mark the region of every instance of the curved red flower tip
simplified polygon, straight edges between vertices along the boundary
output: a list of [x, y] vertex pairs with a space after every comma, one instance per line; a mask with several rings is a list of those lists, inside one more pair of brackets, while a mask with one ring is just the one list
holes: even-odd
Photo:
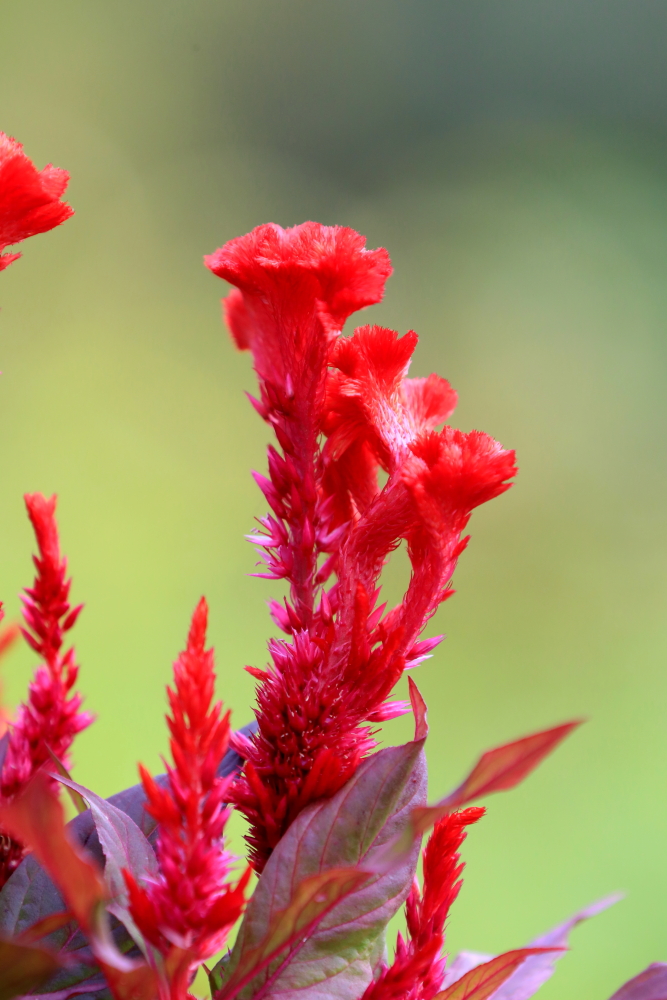
[[505, 449], [487, 434], [478, 431], [464, 432], [446, 425], [442, 432], [424, 434], [411, 445], [413, 458], [407, 462], [402, 472], [403, 480], [410, 490], [423, 514], [428, 514], [434, 503], [440, 510], [466, 515], [476, 507], [505, 492], [512, 485], [507, 481], [516, 475], [515, 451]]
[[[405, 377], [419, 337], [412, 330], [401, 337], [396, 331], [376, 326], [367, 326], [356, 329], [352, 337], [338, 339], [331, 350], [330, 363], [333, 369], [327, 382], [324, 429], [329, 438], [328, 453], [339, 460], [347, 450], [365, 440], [370, 446], [378, 461], [386, 471], [392, 471], [406, 455], [410, 446], [418, 436], [444, 422], [456, 408], [457, 395], [446, 380], [434, 374], [427, 378], [409, 379]], [[353, 453], [353, 464], [358, 464]]]
[[289, 294], [290, 281], [301, 284], [299, 291], [303, 294], [305, 280], [313, 296], [323, 302], [334, 324], [340, 328], [351, 313], [365, 306], [379, 302], [383, 296], [385, 283], [392, 271], [389, 255], [385, 249], [369, 250], [365, 249], [365, 238], [350, 228], [307, 222], [287, 229], [272, 223], [259, 226], [247, 235], [231, 240], [224, 246], [205, 258], [205, 264], [214, 273], [243, 291], [252, 294], [274, 294], [280, 285], [280, 297]]
[[[50, 165], [39, 171], [23, 151], [22, 145], [0, 131], [0, 252], [8, 246], [18, 243], [32, 236], [48, 231], [61, 224], [73, 214], [72, 208], [60, 200], [70, 179], [68, 172]], [[4, 269], [21, 256], [20, 253], [0, 254], [0, 270]]]
[[457, 394], [445, 379], [433, 374], [425, 378], [405, 378], [418, 339], [413, 330], [401, 337], [395, 331], [377, 326], [357, 328], [352, 337], [337, 339], [330, 352], [330, 370], [326, 385], [323, 429], [326, 436], [324, 490], [332, 498], [335, 524], [353, 520], [368, 508], [378, 492], [377, 472], [379, 465], [387, 472], [395, 472], [411, 454], [410, 447], [419, 436], [443, 423], [456, 408]]

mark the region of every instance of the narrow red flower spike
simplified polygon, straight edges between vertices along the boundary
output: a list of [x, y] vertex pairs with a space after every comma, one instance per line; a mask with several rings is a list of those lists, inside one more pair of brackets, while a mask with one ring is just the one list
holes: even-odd
[[70, 179], [67, 171], [48, 165], [40, 172], [23, 151], [22, 145], [0, 131], [0, 271], [4, 269], [21, 256], [20, 253], [1, 254], [6, 247], [20, 242], [29, 237], [48, 231], [61, 224], [73, 214], [71, 207], [60, 200]]
[[445, 924], [450, 910], [460, 891], [464, 866], [458, 852], [466, 836], [465, 827], [477, 822], [484, 815], [484, 809], [474, 807], [447, 816], [437, 823], [428, 841], [423, 854], [423, 889], [421, 893], [416, 879], [406, 904], [408, 938], [407, 943], [399, 933], [393, 965], [382, 969], [379, 976], [366, 990], [362, 1000], [432, 1000], [442, 988], [445, 972], [446, 957], [442, 953], [445, 936]]
[[[403, 671], [426, 658], [438, 640], [419, 640], [420, 631], [441, 602], [453, 592], [448, 587], [464, 542], [460, 537], [473, 508], [505, 490], [516, 470], [513, 454], [482, 433], [464, 434], [449, 427], [435, 432], [456, 407], [456, 392], [437, 375], [411, 380], [406, 374], [418, 338], [375, 326], [359, 328], [349, 339], [339, 333], [351, 311], [380, 300], [391, 267], [385, 250], [365, 251], [363, 238], [349, 230], [307, 223], [288, 230], [266, 225], [230, 243], [205, 260], [210, 269], [237, 287], [225, 301], [226, 318], [238, 348], [251, 349], [260, 383], [260, 399], [252, 401], [262, 417], [273, 427], [280, 450], [269, 447], [269, 478], [254, 474], [272, 512], [260, 521], [262, 532], [249, 537], [260, 548], [266, 568], [259, 576], [290, 581], [289, 601], [270, 604], [274, 620], [292, 639], [270, 642], [271, 667], [250, 672], [258, 679], [258, 731], [250, 740], [243, 777], [232, 789], [233, 800], [250, 822], [251, 862], [258, 872], [293, 819], [309, 802], [332, 795], [351, 777], [363, 756], [376, 745], [368, 726], [404, 712], [404, 703], [385, 701]], [[382, 565], [401, 540], [406, 540], [414, 573], [402, 604], [387, 613], [379, 600]], [[384, 487], [379, 484], [380, 468], [389, 475]]]
[[143, 934], [164, 956], [175, 996], [185, 996], [190, 970], [219, 950], [243, 909], [245, 888], [250, 874], [249, 868], [235, 886], [228, 884], [231, 857], [223, 848], [223, 832], [230, 811], [223, 805], [231, 778], [216, 778], [216, 770], [229, 744], [229, 711], [223, 715], [221, 703], [212, 704], [215, 679], [212, 649], [205, 649], [208, 608], [203, 598], [195, 610], [185, 651], [180, 654], [174, 666], [174, 690], [167, 689], [172, 716], [167, 716], [173, 767], [168, 766], [168, 787], [160, 787], [142, 766], [139, 770], [148, 801], [147, 808], [160, 825], [156, 852], [160, 871], [159, 880], [140, 887], [129, 873], [125, 872], [132, 915]]
[[[69, 600], [70, 580], [66, 579], [67, 560], [61, 556], [55, 515], [56, 497], [46, 498], [38, 493], [25, 495], [26, 507], [36, 535], [39, 553], [34, 559], [37, 572], [33, 586], [25, 591], [23, 614], [26, 626], [20, 630], [27, 642], [42, 660], [29, 687], [27, 702], [19, 707], [14, 723], [10, 725], [8, 743], [0, 777], [0, 796], [5, 802], [12, 799], [26, 786], [32, 775], [55, 756], [68, 766], [68, 752], [75, 736], [93, 722], [93, 716], [81, 710], [82, 696], [72, 692], [79, 671], [73, 647], [63, 652], [64, 637], [78, 619], [82, 604], [72, 609]], [[0, 885], [4, 883], [22, 857], [22, 846], [3, 837], [0, 856]]]

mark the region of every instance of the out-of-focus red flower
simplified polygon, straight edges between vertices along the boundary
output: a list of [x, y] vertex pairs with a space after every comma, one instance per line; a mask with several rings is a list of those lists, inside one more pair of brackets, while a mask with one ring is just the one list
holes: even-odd
[[421, 892], [416, 879], [406, 904], [408, 938], [407, 942], [399, 933], [394, 961], [390, 967], [385, 967], [367, 989], [362, 1000], [432, 1000], [442, 988], [447, 957], [442, 954], [445, 937], [445, 926], [449, 912], [460, 891], [464, 866], [458, 852], [466, 836], [465, 827], [477, 822], [484, 814], [485, 809], [474, 807], [447, 816], [436, 824], [423, 853], [423, 888]]
[[[72, 608], [69, 602], [70, 581], [66, 577], [67, 562], [61, 554], [55, 517], [56, 496], [46, 499], [41, 493], [26, 494], [25, 500], [40, 552], [34, 559], [36, 574], [33, 586], [25, 591], [23, 615], [26, 626], [21, 630], [26, 640], [42, 661], [30, 683], [27, 702], [20, 705], [14, 721], [9, 728], [8, 742], [0, 777], [0, 795], [5, 801], [13, 798], [25, 787], [33, 774], [45, 764], [52, 762], [52, 753], [67, 766], [69, 750], [75, 736], [93, 722], [93, 716], [81, 710], [82, 696], [71, 692], [79, 675], [73, 647], [63, 652], [65, 636], [75, 623], [83, 605]], [[0, 884], [4, 884], [21, 857], [21, 846], [3, 841], [3, 852], [0, 856]]]
[[219, 950], [243, 909], [245, 889], [251, 869], [234, 885], [229, 884], [231, 856], [224, 850], [222, 838], [229, 811], [223, 804], [231, 778], [218, 778], [215, 773], [229, 743], [229, 711], [223, 715], [220, 702], [213, 704], [215, 678], [212, 649], [206, 649], [207, 605], [203, 598], [194, 613], [186, 647], [174, 664], [174, 690], [167, 690], [172, 715], [167, 717], [173, 766], [168, 766], [168, 786], [160, 787], [143, 767], [139, 769], [148, 801], [147, 809], [159, 823], [157, 853], [160, 875], [157, 881], [141, 886], [125, 871], [133, 917], [145, 937], [168, 958], [167, 970], [176, 982], [174, 996], [187, 987], [189, 970]]
[[49, 164], [40, 172], [23, 151], [22, 145], [0, 131], [0, 270], [4, 269], [21, 256], [20, 253], [1, 254], [6, 247], [19, 243], [27, 238], [50, 230], [62, 223], [74, 213], [71, 207], [60, 200], [70, 179], [68, 172]]
[[[403, 713], [405, 705], [386, 700], [404, 669], [426, 658], [439, 640], [418, 638], [425, 624], [446, 596], [459, 554], [466, 545], [460, 536], [473, 508], [505, 490], [516, 470], [513, 455], [484, 434], [435, 429], [451, 415], [456, 403], [456, 392], [439, 376], [411, 379], [406, 376], [418, 337], [374, 326], [364, 327], [343, 338], [340, 327], [353, 310], [380, 300], [391, 266], [385, 250], [367, 251], [362, 237], [350, 230], [307, 223], [289, 230], [267, 225], [229, 243], [205, 260], [210, 269], [236, 286], [225, 302], [225, 314], [237, 347], [252, 351], [261, 391], [255, 407], [274, 430], [279, 448], [269, 447], [269, 476], [254, 475], [272, 512], [260, 520], [262, 531], [251, 536], [266, 566], [259, 576], [289, 581], [289, 600], [270, 604], [273, 619], [290, 639], [270, 642], [271, 664], [266, 670], [249, 668], [258, 681], [258, 731], [247, 744], [244, 774], [232, 789], [233, 800], [250, 821], [251, 861], [258, 872], [288, 826], [308, 803], [336, 793], [375, 744], [370, 725]], [[389, 611], [379, 601], [381, 572], [388, 556], [405, 539], [414, 572], [403, 602]]]

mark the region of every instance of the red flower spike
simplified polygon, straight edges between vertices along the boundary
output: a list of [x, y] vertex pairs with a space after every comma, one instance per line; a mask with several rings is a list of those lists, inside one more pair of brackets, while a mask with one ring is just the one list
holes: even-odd
[[168, 767], [168, 787], [160, 787], [143, 768], [139, 768], [148, 803], [147, 808], [160, 825], [156, 852], [160, 871], [158, 881], [141, 887], [125, 872], [132, 915], [145, 937], [160, 950], [171, 973], [174, 996], [184, 995], [191, 970], [221, 948], [229, 931], [242, 912], [249, 869], [235, 886], [228, 884], [231, 859], [221, 844], [228, 813], [224, 805], [230, 779], [216, 778], [216, 769], [229, 743], [229, 713], [222, 715], [221, 703], [213, 704], [215, 678], [212, 649], [205, 649], [208, 608], [203, 598], [194, 612], [186, 648], [174, 665], [174, 690], [167, 688], [171, 714], [167, 716], [174, 767]]
[[[11, 623], [0, 630], [0, 661], [12, 647], [21, 634], [20, 627], [15, 623]], [[5, 734], [11, 721], [11, 713], [0, 703], [0, 738]], [[0, 601], [0, 622], [4, 617], [4, 612]], [[2, 689], [0, 686], [0, 694]]]
[[[48, 165], [39, 172], [31, 160], [24, 154], [22, 145], [0, 131], [0, 251], [29, 237], [48, 231], [61, 224], [73, 214], [71, 207], [60, 201], [69, 181], [69, 174], [64, 170]], [[5, 254], [0, 253], [0, 270], [4, 269], [21, 256], [21, 253]]]
[[[37, 493], [25, 495], [26, 507], [36, 535], [40, 555], [33, 557], [37, 572], [33, 586], [25, 591], [23, 614], [26, 627], [20, 629], [32, 649], [40, 656], [42, 663], [36, 670], [29, 689], [27, 702], [19, 707], [15, 721], [10, 727], [9, 741], [0, 776], [0, 797], [6, 803], [23, 790], [34, 773], [52, 761], [52, 753], [68, 767], [68, 753], [75, 736], [93, 721], [93, 715], [81, 710], [82, 696], [72, 692], [78, 673], [73, 647], [63, 652], [64, 636], [73, 626], [82, 606], [71, 608], [69, 601], [70, 580], [66, 578], [67, 560], [61, 556], [55, 515], [56, 497], [48, 499]], [[6, 838], [0, 858], [0, 885], [4, 883], [24, 855], [22, 846]], [[50, 782], [54, 789], [60, 787], [54, 782]]]
[[399, 933], [395, 959], [391, 967], [385, 967], [365, 992], [363, 1000], [432, 1000], [442, 988], [444, 978], [446, 957], [441, 954], [444, 944], [445, 924], [450, 910], [460, 891], [464, 866], [460, 861], [459, 850], [466, 836], [465, 827], [477, 822], [484, 814], [484, 808], [470, 808], [461, 812], [450, 814], [436, 824], [423, 853], [423, 889], [421, 893], [416, 880], [406, 903], [408, 938], [406, 943]]
[[[343, 322], [353, 310], [379, 300], [391, 268], [385, 250], [366, 251], [363, 238], [349, 230], [309, 223], [287, 230], [270, 224], [229, 243], [205, 261], [212, 271], [237, 286], [225, 302], [226, 319], [238, 348], [252, 350], [262, 396], [252, 404], [275, 431], [278, 448], [269, 447], [268, 476], [253, 474], [271, 510], [251, 537], [264, 564], [257, 577], [289, 581], [289, 600], [269, 604], [272, 618], [289, 639], [270, 642], [271, 666], [252, 673], [258, 680], [257, 733], [248, 740], [244, 773], [229, 795], [250, 822], [251, 862], [258, 872], [295, 817], [310, 802], [336, 794], [376, 743], [370, 726], [405, 712], [406, 704], [387, 700], [402, 671], [426, 658], [438, 640], [419, 640], [420, 631], [441, 602], [452, 593], [450, 579], [465, 543], [459, 537], [474, 507], [504, 490], [514, 470], [513, 456], [484, 435], [464, 435], [447, 427], [435, 433], [455, 408], [456, 392], [438, 375], [409, 380], [407, 372], [418, 337], [374, 326], [362, 327], [347, 339], [339, 334]], [[386, 558], [405, 539], [414, 570], [403, 604], [387, 612], [379, 600], [381, 574]], [[382, 489], [377, 481], [380, 467], [390, 476]]]
[[391, 472], [405, 456], [410, 445], [421, 433], [433, 429], [447, 419], [455, 409], [458, 396], [445, 380], [433, 374], [426, 379], [406, 379], [407, 371], [418, 339], [413, 330], [401, 337], [394, 331], [376, 326], [358, 328], [351, 338], [339, 338], [331, 352], [330, 362], [335, 369], [327, 383], [326, 418], [325, 431], [329, 438], [328, 453], [338, 459], [353, 445], [366, 438], [378, 461], [386, 471]]

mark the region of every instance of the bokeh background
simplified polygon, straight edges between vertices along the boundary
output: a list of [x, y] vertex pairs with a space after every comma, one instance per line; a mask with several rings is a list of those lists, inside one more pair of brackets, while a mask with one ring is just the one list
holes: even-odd
[[[76, 630], [82, 688], [99, 721], [77, 741], [75, 777], [105, 795], [134, 782], [138, 758], [156, 770], [166, 746], [164, 686], [199, 594], [208, 595], [222, 694], [239, 725], [250, 719], [253, 684], [242, 665], [263, 663], [271, 628], [263, 601], [277, 588], [249, 578], [254, 553], [242, 539], [263, 507], [248, 470], [263, 467], [266, 430], [242, 397], [254, 385], [249, 358], [235, 353], [221, 324], [218, 300], [226, 287], [202, 268], [201, 255], [266, 220], [289, 225], [308, 219], [351, 225], [390, 250], [396, 270], [385, 299], [367, 318], [422, 335], [412, 374], [439, 371], [461, 394], [456, 424], [485, 430], [518, 451], [521, 471], [516, 488], [472, 517], [472, 543], [456, 574], [457, 594], [433, 624], [449, 636], [417, 678], [430, 706], [431, 794], [440, 795], [459, 780], [480, 749], [580, 715], [590, 721], [520, 789], [489, 801], [488, 818], [469, 835], [467, 882], [451, 919], [449, 947], [494, 951], [518, 946], [592, 900], [620, 888], [628, 898], [574, 934], [572, 951], [541, 995], [547, 1000], [601, 1000], [650, 961], [667, 959], [667, 405], [667, 6], [648, 0], [466, 0], [113, 0], [1, 0], [0, 5], [0, 128], [19, 138], [40, 167], [49, 160], [70, 170], [73, 220], [26, 245], [24, 258], [0, 276], [0, 414], [3, 486], [0, 492], [0, 592], [10, 616], [18, 615], [18, 590], [30, 582], [32, 540], [20, 497], [26, 490], [57, 491], [63, 542], [84, 611]], [[34, 663], [21, 649], [2, 665], [5, 702], [17, 704]], [[388, 575], [388, 590], [397, 599], [407, 571], [399, 556]], [[386, 726], [385, 742], [409, 736], [408, 721]]]

